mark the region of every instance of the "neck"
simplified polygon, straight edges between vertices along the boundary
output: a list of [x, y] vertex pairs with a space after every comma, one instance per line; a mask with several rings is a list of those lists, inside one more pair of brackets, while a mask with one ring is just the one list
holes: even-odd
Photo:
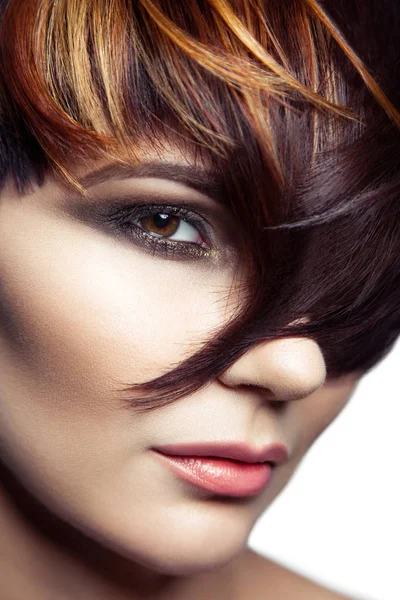
[[119, 555], [84, 534], [52, 513], [24, 488], [7, 468], [0, 466], [0, 529], [2, 533], [0, 540], [0, 578], [4, 600], [27, 598], [37, 600], [49, 597], [53, 599], [94, 600], [156, 600], [195, 600], [207, 597], [228, 599], [233, 596], [233, 575], [237, 570], [237, 560], [212, 571], [191, 576], [182, 577], [160, 574]]

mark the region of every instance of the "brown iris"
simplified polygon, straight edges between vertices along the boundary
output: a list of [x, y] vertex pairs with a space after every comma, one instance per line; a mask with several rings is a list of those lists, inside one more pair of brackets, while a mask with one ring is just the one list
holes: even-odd
[[166, 214], [162, 213], [157, 213], [157, 214], [142, 218], [141, 220], [141, 224], [145, 223], [144, 227], [145, 227], [155, 234], [167, 237], [172, 236], [178, 230], [180, 218]]

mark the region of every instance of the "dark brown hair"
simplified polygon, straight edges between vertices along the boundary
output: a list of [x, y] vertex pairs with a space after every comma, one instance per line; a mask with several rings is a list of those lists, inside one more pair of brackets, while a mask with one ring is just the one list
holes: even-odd
[[112, 162], [132, 163], [138, 160], [136, 150], [142, 141], [157, 148], [171, 142], [210, 167], [223, 192], [225, 203], [240, 225], [241, 255], [248, 272], [247, 300], [240, 312], [197, 353], [153, 381], [125, 386], [121, 391], [132, 392], [125, 405], [145, 409], [163, 406], [208, 384], [251, 347], [264, 340], [292, 335], [311, 337], [319, 343], [331, 378], [357, 371], [365, 373], [389, 351], [400, 332], [400, 142], [399, 53], [400, 9], [397, 0], [173, 0], [3, 0], [0, 4], [0, 184], [12, 175], [20, 192], [25, 194], [35, 180], [40, 185], [50, 171], [85, 194], [69, 170], [78, 158], [106, 158]]

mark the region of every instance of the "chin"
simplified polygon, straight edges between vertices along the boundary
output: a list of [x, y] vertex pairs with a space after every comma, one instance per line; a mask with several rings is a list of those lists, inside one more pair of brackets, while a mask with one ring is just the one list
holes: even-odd
[[232, 560], [246, 545], [252, 527], [248, 519], [225, 506], [213, 507], [207, 506], [206, 509], [198, 507], [182, 508], [174, 514], [153, 515], [149, 512], [146, 520], [126, 525], [118, 531], [114, 528], [107, 531], [92, 531], [87, 533], [103, 545], [123, 557], [152, 571], [162, 574], [182, 576], [203, 572], [220, 567]]
[[245, 543], [229, 547], [227, 546], [211, 547], [205, 543], [196, 551], [187, 548], [193, 544], [187, 542], [179, 548], [169, 545], [162, 548], [150, 548], [145, 552], [135, 552], [130, 555], [130, 559], [134, 562], [156, 573], [177, 576], [188, 576], [204, 572], [222, 567], [233, 559], [244, 548]]

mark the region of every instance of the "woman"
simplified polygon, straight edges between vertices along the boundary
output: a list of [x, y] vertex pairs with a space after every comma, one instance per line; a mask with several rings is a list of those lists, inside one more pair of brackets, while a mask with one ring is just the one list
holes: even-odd
[[397, 2], [282, 0], [58, 0], [5, 0], [1, 3], [0, 60], [1, 102], [0, 293], [0, 438], [1, 442], [0, 537], [2, 599], [182, 599], [343, 598], [249, 550], [245, 544], [255, 522], [285, 486], [313, 442], [345, 406], [362, 376], [390, 350], [399, 333], [399, 127], [398, 66], [395, 39], [399, 22]]

